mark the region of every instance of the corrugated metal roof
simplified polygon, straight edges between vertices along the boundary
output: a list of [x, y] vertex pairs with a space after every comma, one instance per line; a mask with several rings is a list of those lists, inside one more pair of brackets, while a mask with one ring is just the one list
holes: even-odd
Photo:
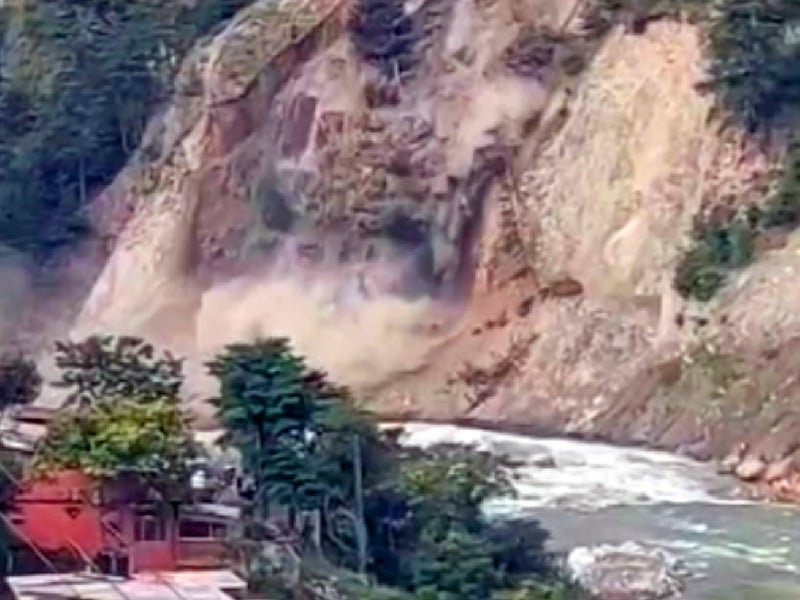
[[178, 582], [162, 581], [149, 581], [138, 579], [129, 579], [93, 574], [72, 573], [66, 574], [19, 576], [10, 576], [6, 580], [16, 600], [205, 600], [233, 600], [230, 596], [212, 585], [183, 585]]

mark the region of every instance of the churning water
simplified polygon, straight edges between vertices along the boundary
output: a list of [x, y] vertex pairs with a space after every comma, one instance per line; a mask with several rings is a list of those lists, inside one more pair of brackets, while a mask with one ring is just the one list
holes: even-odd
[[551, 533], [550, 548], [562, 552], [576, 547], [633, 541], [666, 551], [682, 559], [693, 573], [684, 597], [693, 600], [758, 600], [800, 598], [800, 510], [738, 499], [735, 480], [715, 474], [713, 467], [666, 453], [561, 439], [544, 439], [444, 425], [411, 423], [404, 425], [403, 443], [421, 447], [444, 443], [457, 443], [508, 456], [520, 465], [514, 469], [517, 498], [492, 500], [485, 508], [488, 514], [500, 517], [507, 515], [536, 517]]

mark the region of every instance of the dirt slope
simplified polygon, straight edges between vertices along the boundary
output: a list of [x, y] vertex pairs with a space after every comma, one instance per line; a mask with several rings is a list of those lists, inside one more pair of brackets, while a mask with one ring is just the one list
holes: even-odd
[[[109, 240], [109, 258], [73, 330], [76, 335], [105, 330], [144, 335], [191, 357], [188, 396], [202, 423], [208, 421], [209, 409], [197, 400], [210, 390], [198, 367], [203, 358], [230, 340], [288, 334], [300, 350], [386, 414], [475, 421], [668, 447], [703, 457], [722, 456], [744, 440], [756, 462], [779, 464], [800, 446], [796, 370], [798, 245], [794, 239], [746, 270], [709, 307], [686, 304], [671, 289], [672, 274], [698, 212], [723, 204], [743, 204], [762, 194], [764, 176], [780, 154], [721, 124], [710, 99], [696, 91], [704, 73], [699, 35], [691, 25], [656, 21], [642, 35], [616, 29], [600, 41], [583, 35], [579, 3], [550, 0], [425, 0], [406, 7], [413, 22], [413, 54], [391, 78], [363, 58], [345, 29], [355, 5], [285, 1], [277, 6], [259, 0], [186, 60], [175, 101], [152, 125], [138, 158], [93, 205], [98, 234]], [[794, 477], [788, 467], [775, 478], [787, 489]]]

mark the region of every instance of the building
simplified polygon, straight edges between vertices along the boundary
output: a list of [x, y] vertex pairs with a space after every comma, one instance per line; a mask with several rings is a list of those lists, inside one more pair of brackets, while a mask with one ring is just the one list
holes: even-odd
[[30, 482], [16, 495], [7, 517], [14, 527], [20, 550], [32, 546], [44, 554], [73, 558], [76, 565], [94, 564], [103, 572], [116, 575], [128, 575], [149, 572], [225, 567], [231, 559], [227, 542], [240, 522], [240, 507], [208, 502], [165, 502], [147, 490], [137, 489], [132, 493], [130, 486], [118, 485], [102, 489], [80, 471], [67, 470]]

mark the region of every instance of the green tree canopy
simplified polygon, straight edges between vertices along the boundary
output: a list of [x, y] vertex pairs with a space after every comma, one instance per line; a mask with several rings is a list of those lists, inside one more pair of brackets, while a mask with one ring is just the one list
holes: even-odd
[[[347, 392], [331, 384], [323, 374], [308, 367], [283, 338], [229, 346], [207, 368], [220, 382], [220, 396], [213, 401], [226, 434], [224, 442], [241, 450], [244, 470], [282, 504], [318, 512], [322, 522], [321, 540], [314, 547], [338, 568], [358, 570], [365, 585], [371, 578], [379, 587], [360, 589], [353, 598], [413, 597], [422, 600], [487, 600], [494, 597], [540, 600], [573, 595], [555, 596], [554, 577], [542, 547], [547, 534], [534, 522], [493, 523], [484, 518], [481, 507], [490, 497], [513, 493], [505, 461], [473, 449], [445, 445], [425, 451], [406, 449], [379, 431], [368, 416], [356, 410]], [[251, 573], [268, 578], [263, 582], [273, 591], [276, 584], [269, 568], [258, 567], [263, 557], [256, 542], [248, 559]], [[303, 597], [301, 581], [287, 584], [287, 597]]]
[[94, 404], [86, 410], [65, 413], [52, 423], [35, 459], [34, 469], [42, 474], [52, 470], [77, 469], [97, 479], [112, 480], [122, 475], [134, 475], [163, 489], [185, 481], [187, 476], [187, 463], [196, 453], [187, 419], [174, 398], [167, 398], [142, 402], [133, 397]]
[[348, 498], [352, 495], [353, 473], [352, 442], [354, 435], [376, 452], [363, 452], [366, 461], [379, 461], [377, 432], [371, 422], [353, 408], [348, 391], [330, 384], [324, 374], [309, 368], [301, 357], [293, 353], [287, 339], [269, 339], [250, 344], [237, 344], [228, 347], [208, 365], [209, 372], [220, 380], [220, 396], [212, 401], [226, 433], [223, 443], [234, 446], [241, 452], [244, 470], [253, 476], [259, 489], [265, 491], [266, 497], [287, 505], [308, 509], [320, 506], [332, 497]]
[[71, 390], [67, 403], [91, 404], [118, 397], [134, 397], [141, 401], [146, 401], [176, 397], [183, 382], [183, 361], [166, 352], [157, 354], [152, 345], [137, 337], [92, 336], [80, 342], [56, 342], [56, 365], [61, 371], [61, 378], [55, 385]]
[[200, 0], [189, 2], [163, 0], [6, 0], [0, 9], [0, 242], [39, 257], [81, 235], [86, 227], [81, 213], [88, 197], [109, 183], [131, 156], [142, 138], [147, 121], [172, 94], [174, 77], [186, 52], [198, 39], [249, 2], [245, 0]]

